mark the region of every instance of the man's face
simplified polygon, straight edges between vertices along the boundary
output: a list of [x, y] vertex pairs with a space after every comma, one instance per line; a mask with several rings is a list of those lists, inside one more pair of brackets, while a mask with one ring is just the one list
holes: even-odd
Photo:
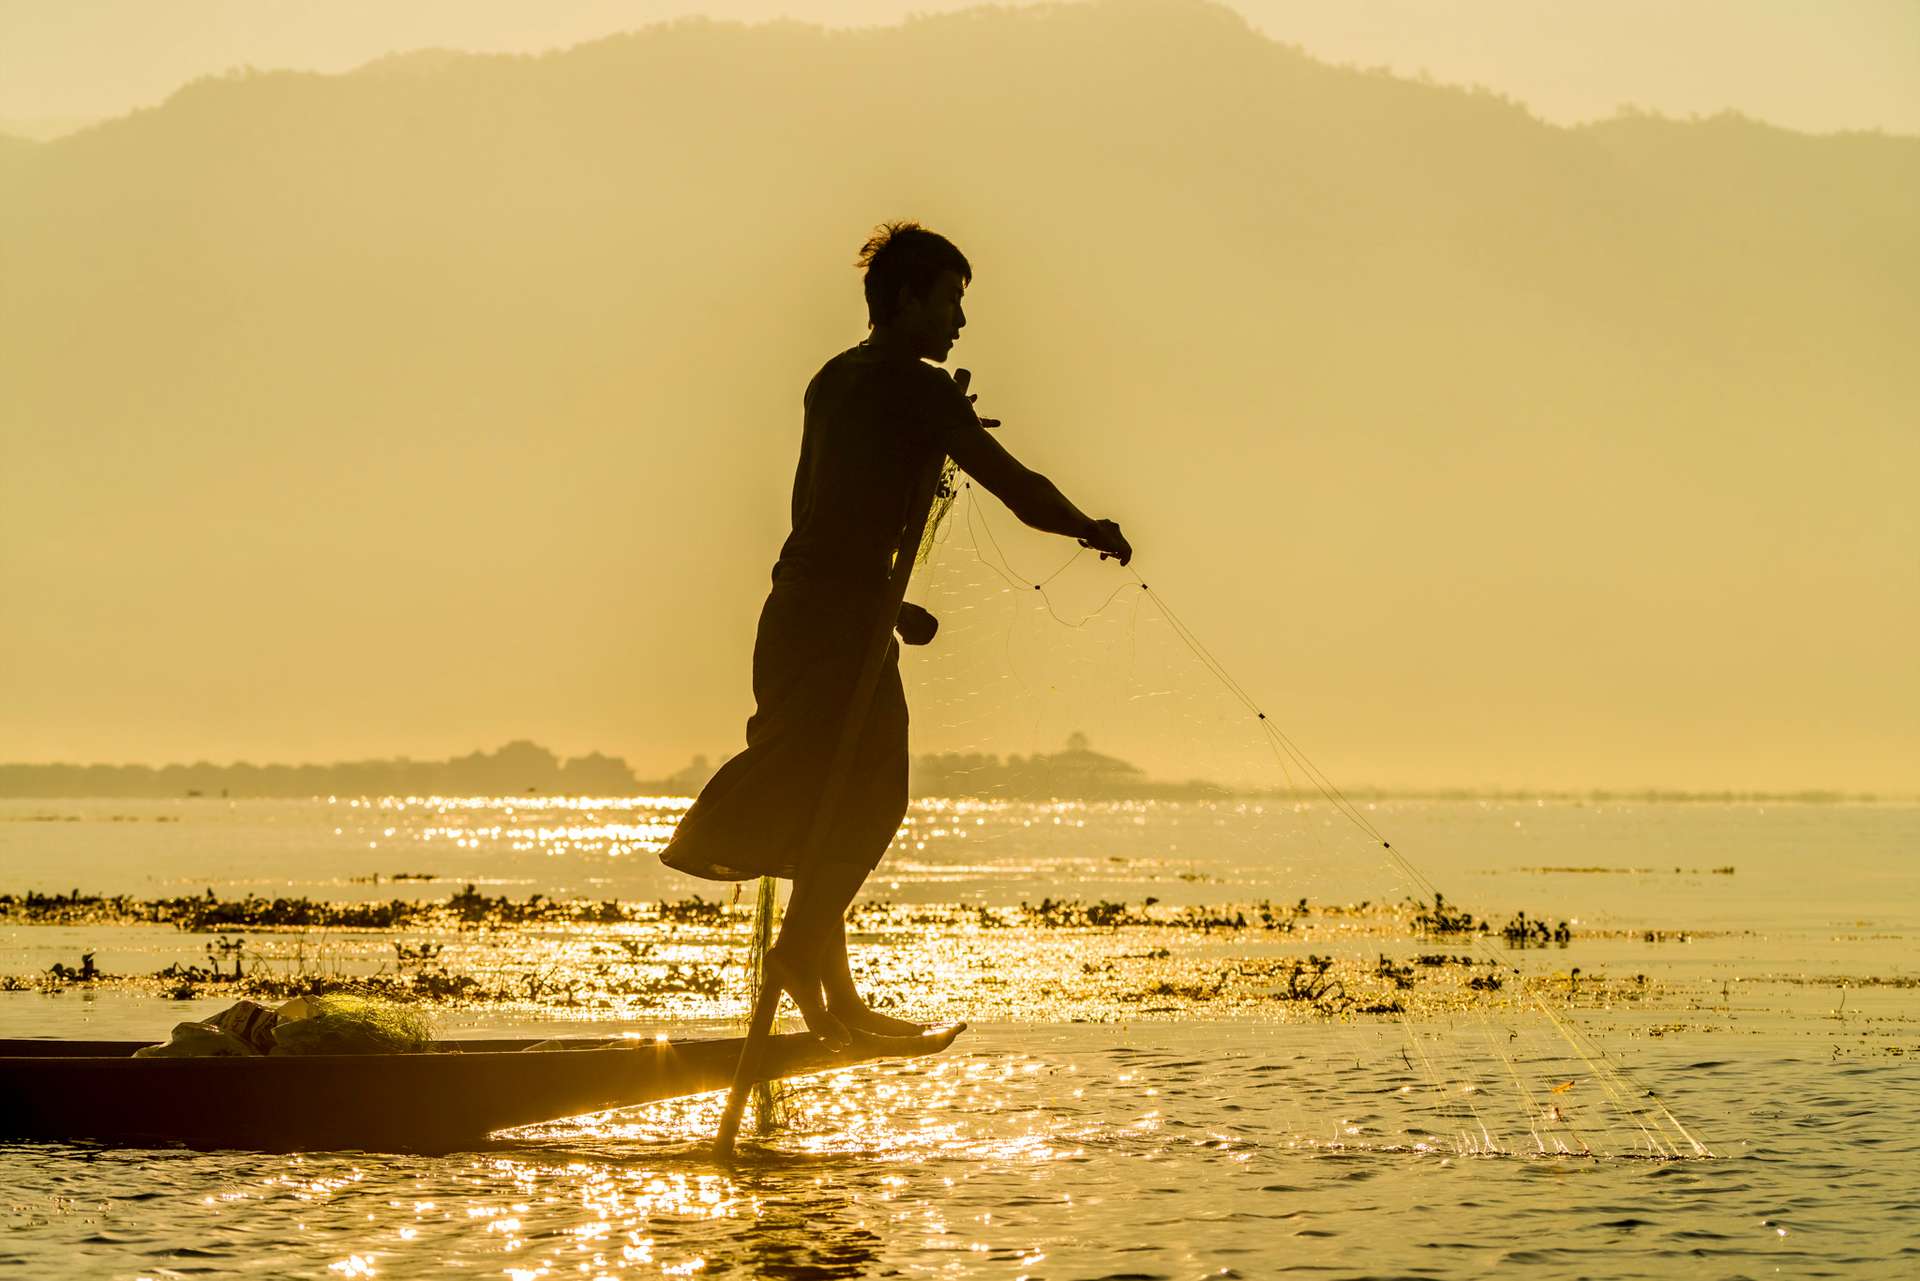
[[917, 298], [903, 292], [903, 305], [898, 313], [897, 330], [913, 339], [917, 354], [926, 359], [943, 362], [966, 322], [962, 306], [965, 283], [957, 272], [949, 270], [940, 274], [924, 297]]

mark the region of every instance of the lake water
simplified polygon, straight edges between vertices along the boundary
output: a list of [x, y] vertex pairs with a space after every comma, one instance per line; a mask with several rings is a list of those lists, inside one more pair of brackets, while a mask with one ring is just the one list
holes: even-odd
[[[1410, 919], [1418, 885], [1328, 808], [1270, 800], [1150, 805], [919, 804], [856, 917], [856, 962], [867, 989], [891, 1007], [976, 1023], [945, 1056], [821, 1075], [788, 1090], [789, 1124], [728, 1173], [705, 1155], [719, 1100], [706, 1096], [512, 1132], [473, 1152], [442, 1156], [127, 1151], [85, 1144], [0, 1146], [1, 1267], [22, 1276], [505, 1276], [1466, 1277], [1498, 1268], [1540, 1277], [1901, 1276], [1920, 1274], [1920, 861], [1920, 806], [1393, 801], [1364, 811], [1458, 907], [1494, 922], [1492, 934], [1432, 937]], [[484, 983], [487, 996], [436, 1010], [444, 1034], [726, 1033], [740, 1014], [744, 911], [717, 921], [655, 918], [641, 905], [718, 891], [664, 874], [651, 857], [684, 801], [361, 801], [0, 801], [0, 892], [443, 903], [456, 893], [625, 903], [617, 922], [454, 923], [426, 914], [394, 929], [186, 930], [115, 911], [0, 915], [0, 972], [27, 989], [0, 993], [0, 1025], [12, 1036], [163, 1038], [173, 1023], [231, 1003], [216, 984], [172, 1000], [158, 969], [209, 962], [208, 943], [231, 939], [254, 975], [396, 976], [403, 949], [437, 945], [440, 965]], [[1498, 929], [1518, 914], [1568, 929], [1565, 943], [1510, 948]], [[86, 952], [108, 978], [83, 985], [44, 978]], [[1036, 907], [1047, 898], [1127, 904], [1104, 917]], [[1338, 994], [1313, 996], [1311, 958], [1326, 958]]]

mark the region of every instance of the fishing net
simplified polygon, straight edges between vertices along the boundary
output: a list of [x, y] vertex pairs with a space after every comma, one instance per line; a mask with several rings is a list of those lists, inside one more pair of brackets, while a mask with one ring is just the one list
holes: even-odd
[[[749, 953], [750, 979], [748, 1009], [758, 1000], [765, 977], [765, 963], [776, 933], [779, 916], [778, 880], [764, 876], [757, 881], [755, 907]], [[766, 1137], [785, 1125], [784, 1087], [777, 1079], [755, 1083], [751, 1095], [756, 1133]]]
[[1704, 1143], [1591, 1032], [1559, 975], [1525, 945], [1565, 927], [1522, 919], [1497, 926], [1435, 884], [1396, 839], [1383, 808], [1348, 796], [1175, 610], [1176, 591], [1065, 542], [1025, 531], [999, 504], [962, 480], [925, 539], [911, 597], [940, 618], [939, 640], [904, 664], [914, 723], [916, 808], [887, 862], [899, 874], [965, 880], [962, 841], [982, 865], [1012, 865], [1081, 898], [1097, 898], [1107, 882], [1165, 885], [1143, 902], [1074, 906], [1075, 918], [1185, 925], [1209, 910], [1245, 928], [1239, 951], [1161, 982], [1167, 992], [1220, 993], [1316, 1025], [1322, 1062], [1351, 1061], [1360, 1072], [1326, 1073], [1376, 1116], [1365, 1141], [1329, 1122], [1327, 1098], [1302, 1090], [1294, 1130], [1300, 1142], [1360, 1146], [1368, 1142], [1461, 1154], [1673, 1158], [1711, 1155]]
[[433, 1031], [429, 1018], [420, 1007], [348, 994], [300, 998], [280, 1008], [272, 1033], [274, 1055], [325, 1055], [422, 1052], [432, 1047]]

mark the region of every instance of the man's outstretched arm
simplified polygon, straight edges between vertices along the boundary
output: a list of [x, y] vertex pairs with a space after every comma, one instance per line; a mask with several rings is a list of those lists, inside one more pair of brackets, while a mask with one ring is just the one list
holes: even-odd
[[1023, 523], [1035, 529], [1077, 539], [1084, 545], [1127, 564], [1133, 551], [1115, 522], [1087, 517], [1048, 477], [1023, 465], [978, 423], [953, 429], [946, 436], [946, 450], [961, 470], [1000, 500]]

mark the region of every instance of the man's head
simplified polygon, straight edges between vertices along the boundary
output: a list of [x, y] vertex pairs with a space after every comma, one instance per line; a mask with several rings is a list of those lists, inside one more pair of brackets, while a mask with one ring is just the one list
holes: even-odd
[[949, 240], [912, 222], [884, 223], [863, 246], [856, 265], [865, 269], [864, 288], [869, 314], [869, 325], [906, 341], [921, 357], [942, 361], [966, 323], [960, 300], [971, 279], [971, 269], [965, 257]]

